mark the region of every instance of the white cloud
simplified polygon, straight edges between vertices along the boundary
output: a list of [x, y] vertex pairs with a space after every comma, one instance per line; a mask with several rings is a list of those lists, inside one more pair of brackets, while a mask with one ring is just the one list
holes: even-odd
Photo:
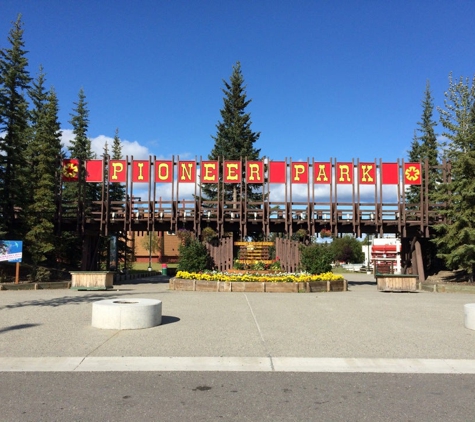
[[74, 134], [72, 129], [61, 129], [62, 133], [61, 134], [61, 140], [63, 147], [63, 149], [67, 150], [71, 144], [71, 142], [74, 138]]
[[[149, 149], [135, 141], [121, 140], [122, 150], [122, 154], [124, 157], [128, 156], [132, 156], [136, 159], [146, 159], [149, 157], [150, 153]], [[113, 142], [113, 138], [105, 135], [100, 135], [91, 139], [91, 148], [98, 158], [99, 157], [103, 156], [105, 143], [107, 142], [110, 153]], [[67, 150], [74, 138], [74, 134], [72, 129], [62, 129], [62, 134], [61, 138], [64, 149]]]

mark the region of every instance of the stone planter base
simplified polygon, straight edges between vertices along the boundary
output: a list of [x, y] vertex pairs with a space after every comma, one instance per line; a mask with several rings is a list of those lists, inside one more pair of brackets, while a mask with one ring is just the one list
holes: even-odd
[[279, 293], [307, 293], [320, 292], [343, 291], [347, 291], [347, 280], [337, 281], [309, 282], [292, 283], [270, 282], [233, 282], [211, 281], [190, 280], [174, 278], [169, 279], [169, 290], [190, 291], [213, 292], [256, 292]]

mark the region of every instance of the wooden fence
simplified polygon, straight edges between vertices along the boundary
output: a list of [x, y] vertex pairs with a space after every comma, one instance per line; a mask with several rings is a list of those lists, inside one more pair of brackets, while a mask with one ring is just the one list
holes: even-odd
[[211, 243], [206, 243], [207, 249], [214, 262], [215, 266], [218, 271], [225, 271], [229, 270], [233, 268], [233, 241], [232, 237], [228, 237], [215, 240]]
[[[289, 272], [295, 272], [299, 270], [300, 264], [300, 251], [299, 247], [300, 243], [297, 241], [280, 238], [276, 238], [275, 242], [276, 256], [281, 264], [282, 271]], [[233, 249], [234, 243], [232, 238], [223, 238], [212, 243], [206, 243], [207, 249], [214, 262], [215, 268], [219, 271], [226, 271], [233, 268]]]
[[299, 247], [300, 243], [298, 241], [281, 238], [276, 238], [275, 242], [276, 256], [280, 261], [281, 265], [283, 271], [288, 272], [295, 272], [299, 270], [300, 262], [300, 251]]

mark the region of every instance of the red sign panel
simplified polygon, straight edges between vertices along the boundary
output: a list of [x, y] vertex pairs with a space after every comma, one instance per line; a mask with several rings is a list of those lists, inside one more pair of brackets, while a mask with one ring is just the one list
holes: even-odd
[[136, 182], [134, 183], [141, 182], [149, 182], [150, 178], [150, 162], [148, 161], [134, 161], [136, 160], [132, 161], [132, 182]]
[[126, 160], [110, 160], [109, 165], [109, 180], [110, 182], [119, 183], [125, 183], [126, 181], [127, 168], [127, 164]]
[[382, 163], [381, 173], [382, 175], [382, 184], [398, 184], [399, 182], [399, 172], [398, 163]]
[[62, 165], [62, 180], [65, 182], [77, 182], [79, 177], [79, 160], [77, 159], [64, 159]]
[[255, 183], [264, 183], [264, 169], [263, 162], [261, 161], [248, 161], [246, 164], [246, 182], [250, 184]]
[[309, 170], [308, 166], [308, 162], [292, 162], [290, 166], [291, 168], [291, 183], [298, 184], [304, 184], [308, 183], [309, 178], [308, 177]]
[[155, 181], [158, 183], [171, 183], [173, 180], [173, 165], [172, 161], [155, 161]]
[[181, 183], [194, 183], [196, 180], [196, 162], [194, 161], [180, 161], [178, 164], [178, 182]]
[[358, 175], [358, 179], [360, 184], [375, 184], [376, 182], [376, 164], [374, 163], [361, 163], [359, 164]]
[[103, 182], [103, 160], [89, 160], [87, 161], [86, 162], [86, 182]]
[[241, 161], [225, 161], [224, 164], [224, 178], [223, 176], [224, 183], [231, 183], [229, 184], [237, 183], [241, 183], [242, 179], [242, 165]]
[[219, 161], [202, 161], [200, 173], [201, 183], [218, 183], [219, 177]]
[[354, 178], [353, 163], [349, 162], [343, 162], [341, 163], [337, 163], [336, 166], [336, 180], [338, 184], [353, 184]]
[[330, 162], [315, 162], [314, 165], [314, 183], [317, 184], [329, 184], [331, 183], [331, 179], [332, 167]]
[[404, 163], [404, 183], [407, 185], [419, 185], [422, 183], [421, 168], [421, 164], [419, 163]]
[[270, 161], [269, 164], [269, 183], [274, 184], [281, 184], [286, 183], [286, 163], [283, 161]]

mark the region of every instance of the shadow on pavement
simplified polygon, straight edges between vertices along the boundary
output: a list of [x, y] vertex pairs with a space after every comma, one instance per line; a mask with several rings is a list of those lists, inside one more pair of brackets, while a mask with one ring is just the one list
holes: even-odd
[[162, 321], [160, 325], [164, 325], [174, 323], [180, 321], [180, 318], [172, 316], [170, 316], [162, 315]]
[[56, 307], [64, 305], [76, 305], [84, 303], [91, 303], [99, 300], [108, 299], [112, 299], [117, 298], [124, 295], [120, 294], [109, 294], [105, 295], [95, 294], [78, 297], [76, 296], [64, 296], [62, 297], [44, 300], [30, 300], [7, 305], [0, 307], [0, 310], [35, 306], [42, 307]]
[[20, 324], [2, 328], [0, 330], [0, 334], [6, 332], [18, 330], [28, 328], [30, 328], [41, 325], [42, 324], [34, 324], [31, 323], [27, 324]]
[[375, 281], [348, 281], [348, 286], [358, 286], [367, 285], [376, 286], [377, 284], [377, 282]]

